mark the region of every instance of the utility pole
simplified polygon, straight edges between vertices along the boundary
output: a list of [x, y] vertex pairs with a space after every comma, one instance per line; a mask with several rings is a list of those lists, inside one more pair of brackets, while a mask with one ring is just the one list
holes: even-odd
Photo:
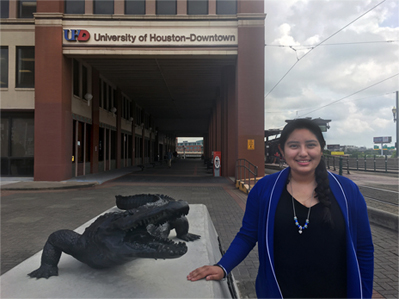
[[399, 96], [399, 91], [396, 91], [396, 118], [395, 116], [396, 122], [396, 145], [395, 143], [396, 151], [396, 157], [398, 157], [399, 153], [399, 140], [398, 136], [399, 128], [399, 122], [398, 118], [399, 108], [398, 100]]

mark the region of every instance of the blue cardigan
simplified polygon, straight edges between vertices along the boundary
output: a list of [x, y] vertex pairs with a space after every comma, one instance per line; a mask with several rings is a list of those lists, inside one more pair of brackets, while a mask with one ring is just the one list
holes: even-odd
[[[243, 218], [242, 227], [219, 263], [228, 273], [244, 259], [258, 242], [259, 266], [256, 282], [256, 290], [258, 298], [283, 298], [274, 270], [274, 224], [276, 208], [291, 169], [287, 168], [282, 171], [262, 178], [253, 188], [248, 196], [245, 214]], [[336, 199], [342, 211], [346, 224], [347, 275], [347, 298], [371, 298], [373, 289], [374, 251], [367, 211], [366, 203], [356, 184], [345, 177], [329, 173], [330, 188]]]

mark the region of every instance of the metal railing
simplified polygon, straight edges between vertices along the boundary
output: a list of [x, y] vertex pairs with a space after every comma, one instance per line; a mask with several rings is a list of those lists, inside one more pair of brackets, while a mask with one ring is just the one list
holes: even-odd
[[251, 183], [253, 180], [253, 185], [255, 185], [257, 181], [258, 171], [258, 167], [247, 160], [245, 159], [239, 159], [236, 161], [235, 182], [240, 181], [241, 181], [245, 184], [248, 184], [248, 192], [251, 188]]
[[327, 169], [339, 170], [340, 174], [345, 170], [349, 175], [350, 170], [357, 171], [383, 172], [388, 173], [398, 173], [399, 171], [398, 158], [389, 158], [386, 156], [382, 157], [378, 157], [374, 155], [373, 157], [358, 157], [338, 156], [324, 155], [326, 163]]

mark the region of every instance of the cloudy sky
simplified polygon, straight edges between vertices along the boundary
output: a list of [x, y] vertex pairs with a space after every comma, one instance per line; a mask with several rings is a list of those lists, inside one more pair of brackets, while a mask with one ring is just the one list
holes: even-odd
[[281, 128], [286, 124], [284, 120], [305, 117], [331, 119], [330, 128], [325, 135], [328, 144], [351, 145], [373, 147], [373, 137], [392, 136], [393, 143], [387, 146], [394, 146], [396, 128], [393, 120], [392, 109], [396, 101], [396, 93], [399, 89], [399, 5], [397, 0], [283, 0], [265, 0], [265, 11], [267, 15], [265, 23], [265, 129]]
[[[281, 129], [286, 124], [285, 120], [304, 117], [330, 119], [330, 129], [325, 134], [327, 144], [335, 144], [373, 147], [373, 137], [392, 136], [393, 143], [387, 146], [394, 146], [396, 130], [391, 109], [396, 105], [396, 91], [399, 91], [399, 4], [398, 0], [265, 0], [265, 78], [265, 129]], [[179, 143], [183, 140], [195, 140], [199, 138], [179, 138]]]

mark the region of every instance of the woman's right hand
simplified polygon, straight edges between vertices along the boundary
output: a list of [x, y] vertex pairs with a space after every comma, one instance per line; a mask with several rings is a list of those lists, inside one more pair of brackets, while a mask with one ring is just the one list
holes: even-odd
[[198, 268], [193, 271], [187, 276], [187, 280], [192, 281], [196, 281], [204, 278], [207, 280], [219, 280], [223, 279], [225, 274], [222, 268], [218, 266], [205, 266]]

